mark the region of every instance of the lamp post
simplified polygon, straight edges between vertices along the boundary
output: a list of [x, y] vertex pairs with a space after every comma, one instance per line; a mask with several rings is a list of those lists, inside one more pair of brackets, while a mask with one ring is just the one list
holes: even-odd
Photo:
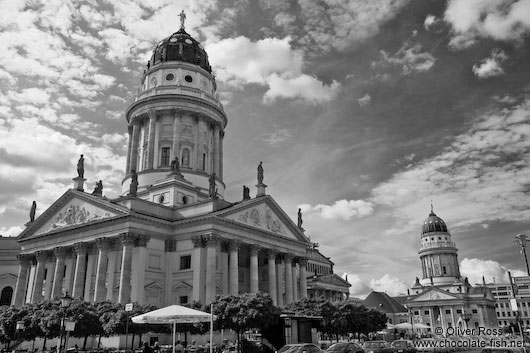
[[526, 267], [527, 271], [527, 273], [530, 277], [530, 270], [529, 266], [526, 252], [526, 248], [527, 236], [524, 234], [519, 234], [515, 236], [516, 240], [516, 242], [518, 242], [521, 248], [521, 251], [524, 257]]
[[24, 321], [20, 320], [22, 321], [17, 321], [16, 326], [15, 336], [18, 336], [18, 340], [20, 340], [22, 337], [21, 333], [18, 332], [22, 332], [20, 331], [24, 330], [25, 326]]
[[72, 299], [73, 298], [68, 295], [67, 291], [66, 294], [59, 300], [61, 301], [60, 305], [63, 310], [62, 313], [61, 325], [60, 329], [59, 342], [57, 350], [57, 353], [60, 353], [63, 343], [63, 336], [65, 331], [65, 327], [66, 309], [70, 306]]
[[469, 322], [471, 318], [472, 315], [470, 313], [466, 312], [465, 311], [462, 315], [462, 317], [466, 324], [466, 330], [469, 329]]

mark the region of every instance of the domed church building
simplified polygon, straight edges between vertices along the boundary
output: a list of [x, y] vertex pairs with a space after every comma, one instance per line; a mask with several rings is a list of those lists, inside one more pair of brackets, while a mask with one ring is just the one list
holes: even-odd
[[138, 94], [125, 113], [129, 138], [121, 196], [111, 200], [103, 197], [101, 181], [93, 192], [85, 191], [84, 156], [80, 156], [73, 188], [68, 190], [37, 218], [32, 218], [18, 238], [21, 247], [18, 277], [12, 303], [16, 306], [69, 294], [87, 301], [109, 300], [121, 303], [134, 302], [157, 305], [184, 304], [194, 301], [207, 304], [219, 295], [264, 291], [269, 293], [276, 304], [282, 306], [301, 298], [321, 296], [336, 300], [347, 299], [350, 284], [332, 272], [332, 261], [320, 253], [303, 232], [300, 214], [298, 224], [294, 223], [266, 191], [263, 163], [258, 163], [256, 188], [243, 187], [242, 199], [233, 203], [224, 199], [225, 185], [223, 178], [223, 142], [228, 120], [222, 105], [216, 95], [217, 86], [204, 47], [186, 32], [181, 17], [181, 29], [158, 43], [142, 77]]
[[431, 204], [431, 210], [422, 227], [421, 236], [421, 244], [419, 252], [422, 269], [422, 279], [417, 278], [414, 284], [409, 291], [406, 304], [412, 318], [412, 324], [420, 324], [429, 326], [431, 330], [436, 327], [442, 328], [442, 332], [446, 333], [448, 328], [471, 329], [481, 327], [498, 327], [495, 309], [495, 300], [490, 290], [485, 286], [471, 286], [466, 278], [461, 277], [457, 255], [458, 251], [445, 222], [434, 213]]

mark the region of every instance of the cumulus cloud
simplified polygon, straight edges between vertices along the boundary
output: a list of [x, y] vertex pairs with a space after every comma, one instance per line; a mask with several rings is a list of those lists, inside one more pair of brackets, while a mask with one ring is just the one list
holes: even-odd
[[13, 237], [17, 236], [22, 232], [23, 228], [19, 226], [15, 226], [7, 228], [5, 227], [1, 227], [0, 230], [0, 235], [2, 236]]
[[460, 271], [462, 276], [467, 277], [471, 284], [478, 284], [482, 283], [482, 277], [488, 283], [508, 283], [509, 281], [508, 271], [510, 271], [513, 276], [525, 276], [526, 274], [522, 271], [515, 270], [510, 270], [495, 261], [489, 260], [484, 260], [476, 258], [464, 258], [460, 264]]
[[406, 42], [394, 55], [392, 55], [383, 50], [380, 53], [379, 61], [371, 63], [373, 68], [380, 66], [383, 67], [394, 66], [401, 67], [401, 74], [406, 75], [424, 72], [430, 70], [434, 65], [436, 60], [430, 53], [422, 51], [422, 46], [419, 44], [412, 45], [410, 42]]
[[408, 285], [398, 278], [389, 274], [385, 274], [384, 276], [379, 279], [372, 279], [370, 282], [370, 286], [372, 290], [380, 292], [384, 292], [390, 296], [394, 296], [403, 295], [407, 293]]
[[371, 97], [367, 92], [363, 97], [359, 98], [358, 101], [359, 106], [364, 107], [370, 105], [371, 101]]
[[428, 200], [434, 199], [436, 208], [442, 213], [444, 219], [449, 220], [452, 227], [485, 223], [495, 221], [526, 221], [530, 216], [530, 211], [527, 206], [527, 185], [530, 185], [530, 168], [527, 162], [530, 158], [530, 98], [510, 109], [494, 110], [478, 118], [466, 133], [456, 136], [451, 144], [434, 156], [410, 165], [393, 175], [390, 179], [373, 188], [371, 202], [392, 207], [396, 218], [400, 220], [401, 232], [409, 231], [405, 228], [417, 224], [417, 216], [428, 212]]
[[311, 214], [316, 214], [324, 219], [333, 220], [338, 220], [338, 219], [347, 221], [354, 217], [361, 217], [369, 215], [373, 213], [373, 203], [362, 200], [347, 200], [343, 199], [337, 201], [332, 205], [319, 204], [314, 206], [307, 204], [303, 204], [298, 206], [304, 213]]
[[474, 64], [472, 70], [475, 75], [480, 78], [488, 78], [504, 74], [504, 70], [502, 69], [501, 64], [507, 59], [507, 55], [500, 49], [494, 49], [489, 57], [481, 61], [480, 65]]
[[360, 278], [358, 274], [348, 272], [344, 272], [341, 277], [349, 282], [351, 286], [349, 289], [350, 295], [355, 297], [364, 298], [368, 295], [370, 291], [370, 287]]
[[522, 41], [525, 35], [530, 34], [530, 18], [527, 13], [530, 13], [530, 0], [524, 0], [514, 1], [510, 0], [451, 0], [448, 3], [444, 16], [445, 21], [452, 26], [453, 36], [449, 45], [456, 49], [462, 49], [468, 47], [476, 42], [480, 38], [491, 38], [496, 40], [511, 41]]
[[436, 16], [429, 14], [425, 19], [424, 24], [424, 28], [428, 30], [431, 26], [435, 24], [437, 20]]
[[274, 127], [274, 131], [267, 133], [261, 135], [261, 139], [266, 143], [272, 145], [276, 145], [286, 141], [290, 139], [292, 136], [291, 132], [289, 130], [275, 125]]
[[269, 103], [279, 98], [299, 98], [314, 103], [319, 103], [333, 99], [340, 88], [340, 84], [335, 81], [328, 85], [311, 76], [302, 73], [303, 55], [302, 51], [291, 49], [289, 36], [282, 39], [268, 38], [254, 42], [243, 36], [218, 41], [207, 46], [211, 61], [214, 65], [218, 79], [233, 87], [238, 87], [245, 84], [254, 83], [269, 87], [264, 96], [264, 102]]

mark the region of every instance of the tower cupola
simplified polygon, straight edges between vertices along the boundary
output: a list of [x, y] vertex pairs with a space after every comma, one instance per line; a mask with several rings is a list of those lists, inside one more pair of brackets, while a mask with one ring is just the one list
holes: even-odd
[[[208, 55], [202, 45], [184, 30], [185, 13], [181, 12], [181, 29], [162, 40], [154, 48], [153, 53], [141, 77], [140, 84], [136, 97], [126, 111], [126, 118], [128, 125], [129, 141], [126, 168], [126, 176], [122, 183], [122, 195], [128, 195], [133, 174], [138, 183], [137, 197], [171, 206], [200, 201], [212, 196], [212, 189], [215, 193], [214, 198], [223, 198], [225, 186], [223, 182], [223, 144], [224, 130], [227, 124], [227, 118], [216, 91], [217, 87], [208, 59]], [[166, 188], [168, 178], [172, 180], [170, 189]]]

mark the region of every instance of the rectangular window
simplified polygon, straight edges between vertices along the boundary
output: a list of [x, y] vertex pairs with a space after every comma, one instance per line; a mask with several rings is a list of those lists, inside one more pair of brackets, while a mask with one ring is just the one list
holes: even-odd
[[187, 304], [188, 302], [188, 296], [180, 296], [179, 299], [180, 304]]
[[414, 311], [414, 315], [419, 315], [419, 311]]
[[170, 154], [170, 147], [163, 147], [161, 150], [161, 156], [160, 165], [161, 167], [165, 167], [169, 166]]
[[180, 256], [180, 270], [189, 269], [191, 268], [191, 255]]
[[479, 313], [478, 312], [478, 310], [476, 309], [472, 309], [472, 313], [475, 314]]
[[457, 309], [456, 313], [458, 314], [462, 314], [462, 310], [461, 309]]
[[451, 310], [447, 309], [445, 310], [445, 314], [451, 314]]
[[206, 155], [207, 154], [203, 153], [202, 164], [202, 170], [205, 171], [206, 171]]
[[429, 310], [425, 310], [424, 313], [424, 315], [429, 315]]

